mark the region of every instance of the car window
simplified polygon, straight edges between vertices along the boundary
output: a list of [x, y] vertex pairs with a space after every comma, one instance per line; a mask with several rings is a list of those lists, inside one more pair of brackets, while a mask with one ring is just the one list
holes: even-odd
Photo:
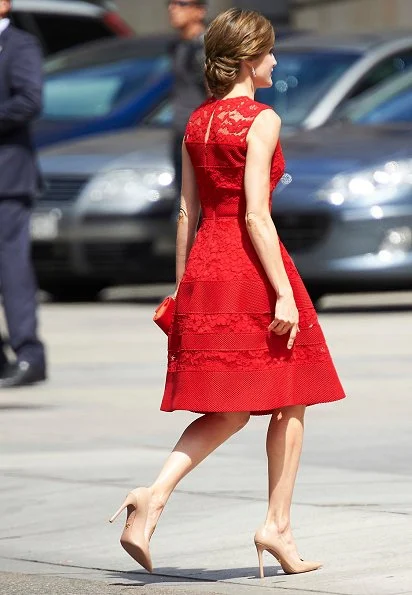
[[51, 81], [46, 85], [44, 116], [50, 119], [67, 119], [90, 118], [102, 116], [110, 112], [121, 85], [121, 77], [112, 76], [112, 77], [84, 79], [80, 81], [76, 81], [75, 85], [62, 85], [60, 81]]
[[65, 71], [47, 76], [44, 88], [44, 102], [43, 119], [78, 119], [100, 117], [108, 114], [113, 110], [131, 94], [142, 92], [164, 73], [169, 71], [169, 60], [166, 55], [155, 58], [121, 60], [116, 63], [94, 67]]
[[94, 18], [88, 17], [52, 14], [35, 13], [32, 16], [39, 33], [38, 35], [42, 40], [46, 48], [48, 53], [53, 53], [78, 45], [102, 38], [111, 37], [114, 35], [102, 20]]
[[163, 103], [147, 116], [143, 123], [144, 125], [158, 127], [171, 127], [173, 120], [173, 109], [171, 101], [167, 100]]
[[357, 123], [368, 124], [379, 124], [389, 122], [412, 122], [412, 88], [408, 90], [400, 93], [397, 96], [390, 98], [369, 110], [365, 112], [355, 110], [351, 113], [348, 114], [348, 118]]
[[349, 101], [339, 110], [335, 113], [335, 119], [343, 119], [361, 123], [373, 122], [396, 121], [409, 121], [412, 108], [412, 100], [410, 106], [407, 105], [408, 97], [411, 98], [412, 92], [412, 67], [405, 72], [393, 76], [359, 96]]
[[398, 73], [405, 71], [408, 67], [412, 66], [412, 47], [411, 49], [400, 52], [386, 58], [371, 68], [371, 69], [360, 81], [353, 89], [349, 97], [352, 98], [356, 97], [392, 76]]
[[282, 119], [284, 125], [300, 126], [312, 108], [338, 79], [359, 59], [361, 54], [354, 52], [310, 51], [299, 52], [282, 50], [274, 53], [278, 63], [273, 72], [273, 86], [269, 89], [259, 89], [256, 95], [256, 99], [273, 106]]
[[[300, 54], [296, 53], [290, 54], [282, 52], [277, 56], [278, 64], [273, 73], [273, 88], [264, 90], [258, 89], [256, 96], [256, 100], [273, 106], [282, 118], [284, 124], [297, 125], [305, 118], [313, 103], [319, 100], [326, 89], [359, 57], [357, 54], [339, 55], [323, 53], [317, 62], [311, 53]], [[170, 102], [165, 102], [145, 119], [144, 124], [150, 126], [168, 126], [172, 125], [173, 112]], [[313, 59], [316, 65], [311, 67]]]

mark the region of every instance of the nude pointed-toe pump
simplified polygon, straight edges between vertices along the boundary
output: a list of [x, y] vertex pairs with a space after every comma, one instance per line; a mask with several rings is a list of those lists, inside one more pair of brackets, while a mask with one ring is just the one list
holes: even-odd
[[254, 540], [257, 551], [259, 564], [260, 578], [264, 578], [263, 557], [263, 553], [265, 550], [277, 559], [283, 570], [286, 574], [294, 574], [308, 572], [316, 570], [322, 566], [322, 562], [307, 561], [301, 560], [297, 562], [295, 560], [291, 560], [282, 541], [277, 537], [272, 536], [269, 532], [262, 528], [256, 532]]
[[145, 536], [145, 527], [148, 514], [150, 499], [150, 492], [148, 488], [139, 488], [129, 493], [124, 502], [118, 510], [109, 521], [110, 523], [114, 522], [123, 510], [127, 508], [127, 516], [125, 526], [120, 538], [120, 542], [122, 546], [129, 555], [149, 572], [153, 570], [148, 540]]

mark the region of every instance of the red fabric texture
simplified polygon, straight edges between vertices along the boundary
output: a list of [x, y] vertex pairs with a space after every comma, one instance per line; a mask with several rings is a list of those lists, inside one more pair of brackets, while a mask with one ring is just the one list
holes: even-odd
[[[245, 223], [246, 203], [244, 187], [244, 175], [247, 147], [247, 134], [256, 116], [269, 107], [245, 97], [221, 100], [209, 99], [193, 113], [186, 130], [185, 141], [195, 172], [202, 210], [202, 221], [189, 257], [176, 299], [176, 306], [168, 338], [168, 366], [165, 390], [161, 406], [163, 411], [186, 410], [197, 412], [249, 411], [253, 414], [266, 414], [282, 407], [297, 404], [309, 405], [334, 401], [345, 396], [332, 361], [314, 308], [297, 270], [285, 247], [280, 243], [282, 257], [299, 312], [299, 332], [293, 349], [287, 350], [288, 335], [278, 336], [267, 330], [275, 312], [276, 294], [269, 282], [251, 241]], [[280, 143], [273, 154], [269, 206], [272, 192], [284, 173], [285, 164]]]

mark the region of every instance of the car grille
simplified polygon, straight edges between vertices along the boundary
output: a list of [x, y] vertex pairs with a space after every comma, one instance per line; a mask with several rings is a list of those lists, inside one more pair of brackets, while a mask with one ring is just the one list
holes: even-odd
[[32, 245], [32, 255], [35, 268], [37, 273], [40, 277], [61, 276], [66, 272], [69, 272], [71, 267], [69, 249], [67, 246], [56, 243], [37, 243]]
[[45, 185], [44, 190], [39, 200], [41, 204], [48, 203], [70, 203], [75, 201], [79, 195], [80, 192], [87, 183], [90, 178], [83, 176], [47, 176], [45, 179]]
[[88, 264], [94, 271], [105, 272], [117, 272], [121, 273], [122, 269], [137, 268], [142, 265], [150, 254], [151, 250], [151, 243], [124, 244], [120, 243], [108, 243], [85, 244], [84, 249], [86, 260]]
[[328, 214], [278, 214], [274, 213], [274, 221], [281, 240], [289, 252], [294, 253], [298, 253], [313, 248], [324, 239], [328, 232], [330, 225], [330, 218]]

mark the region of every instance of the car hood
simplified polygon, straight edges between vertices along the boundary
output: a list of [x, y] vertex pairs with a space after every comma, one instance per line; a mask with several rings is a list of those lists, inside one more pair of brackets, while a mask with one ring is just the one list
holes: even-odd
[[65, 143], [40, 151], [39, 155], [41, 168], [45, 174], [86, 175], [91, 176], [103, 171], [120, 168], [171, 167], [170, 152], [170, 131], [163, 129], [154, 129], [137, 129], [125, 132], [97, 135], [78, 141]]
[[[374, 127], [354, 125], [346, 123], [338, 123], [315, 130], [303, 132], [282, 141], [286, 162], [286, 171], [292, 178], [321, 183], [339, 173], [353, 171], [375, 166], [387, 161], [412, 157], [411, 138], [412, 126], [407, 124]], [[139, 128], [131, 131], [97, 135], [73, 142], [64, 143], [40, 151], [40, 161], [43, 172], [49, 174], [86, 175], [90, 176], [102, 171], [119, 168], [171, 167], [170, 150], [170, 129]]]
[[378, 126], [363, 126], [346, 123], [338, 123], [313, 130], [300, 133], [293, 137], [285, 139], [282, 144], [286, 160], [286, 172], [310, 176], [332, 176], [339, 173], [368, 168], [392, 160], [412, 157], [411, 137], [412, 131], [412, 125], [407, 124]]
[[379, 166], [387, 162], [412, 157], [411, 137], [412, 126], [406, 124], [393, 126], [359, 126], [345, 123], [338, 123], [315, 130], [303, 132], [282, 142], [286, 163], [286, 174], [276, 188], [274, 194], [274, 209], [278, 211], [299, 209], [303, 207], [324, 209], [324, 204], [318, 200], [318, 193], [333, 177], [339, 174], [350, 173]]

